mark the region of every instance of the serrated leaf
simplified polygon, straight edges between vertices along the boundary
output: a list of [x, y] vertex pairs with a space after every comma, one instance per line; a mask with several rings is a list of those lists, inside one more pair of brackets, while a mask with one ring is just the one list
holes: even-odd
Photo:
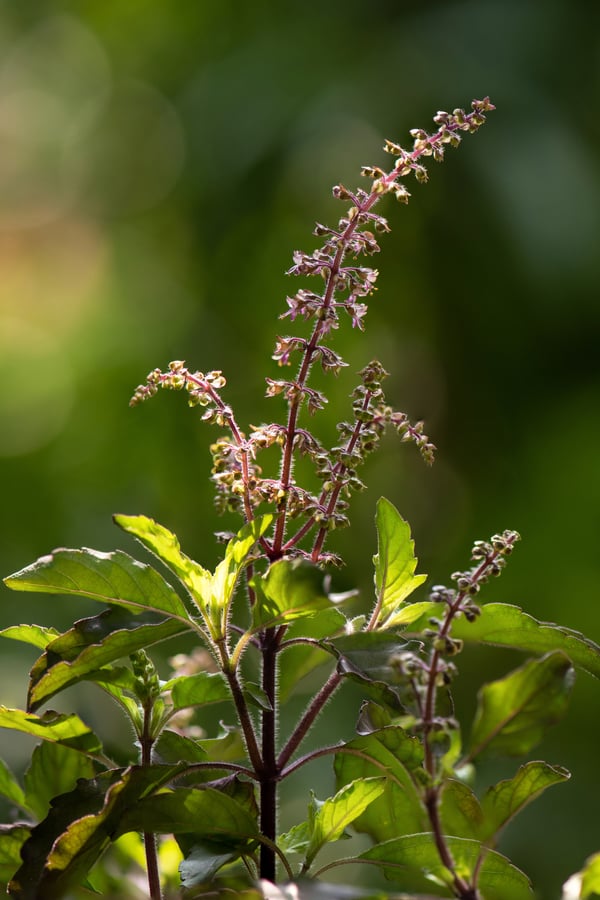
[[465, 641], [512, 648], [540, 655], [557, 650], [563, 651], [570, 659], [573, 665], [600, 679], [600, 646], [576, 631], [551, 623], [539, 621], [516, 606], [500, 603], [491, 603], [481, 606], [481, 613], [474, 622], [468, 622], [463, 618], [455, 619], [452, 628], [452, 635]]
[[569, 659], [564, 653], [557, 651], [541, 658], [531, 660], [501, 679], [483, 686], [478, 695], [478, 706], [471, 735], [469, 760], [488, 750], [511, 755], [521, 755], [527, 752], [540, 741], [546, 730], [560, 720], [566, 711], [574, 680], [574, 672]]
[[[103, 773], [91, 782], [80, 782], [74, 790], [65, 795], [55, 798], [48, 815], [42, 822], [33, 828], [21, 851], [22, 860], [9, 885], [8, 894], [21, 900], [37, 900], [42, 896], [47, 900], [53, 900], [62, 896], [64, 891], [60, 885], [57, 890], [46, 884], [42, 893], [42, 884], [45, 874], [45, 870], [55, 842], [71, 824], [79, 818], [98, 812], [102, 808], [106, 793], [112, 784], [118, 782], [121, 772], [115, 771], [108, 773]], [[77, 876], [69, 883], [74, 883], [81, 879]]]
[[190, 623], [190, 617], [182, 600], [155, 569], [134, 559], [120, 550], [109, 553], [88, 549], [73, 550], [61, 548], [46, 556], [39, 558], [35, 563], [4, 579], [6, 585], [13, 590], [82, 596], [105, 603], [118, 605], [133, 611], [147, 610], [169, 615], [185, 623]]
[[308, 821], [304, 821], [294, 826], [287, 832], [279, 836], [277, 842], [282, 852], [286, 854], [291, 853], [304, 853], [309, 845], [311, 833], [311, 829]]
[[197, 741], [193, 739], [167, 729], [164, 729], [161, 733], [155, 745], [155, 753], [160, 762], [167, 763], [187, 762], [192, 763], [206, 761], [207, 755]]
[[385, 792], [372, 803], [354, 822], [354, 829], [367, 833], [376, 841], [384, 841], [394, 836], [426, 830], [427, 824], [427, 815], [418, 790], [410, 773], [414, 771], [417, 779], [423, 758], [421, 743], [397, 726], [390, 726], [373, 733], [356, 738], [343, 746], [335, 758], [336, 783], [339, 787], [362, 778], [385, 775], [388, 781]]
[[245, 746], [242, 738], [240, 729], [235, 726], [228, 726], [221, 723], [221, 732], [216, 738], [203, 738], [198, 740], [198, 744], [205, 753], [208, 761], [215, 762], [230, 762], [242, 759], [246, 756]]
[[236, 762], [245, 758], [246, 752], [244, 743], [239, 728], [222, 726], [220, 734], [213, 738], [192, 739], [181, 735], [168, 729], [162, 731], [155, 746], [155, 756], [164, 763], [171, 763], [186, 762], [191, 764], [198, 763], [216, 763], [215, 767], [198, 769], [184, 776], [195, 783], [212, 781], [219, 769], [218, 763]]
[[482, 809], [485, 821], [482, 836], [486, 842], [495, 841], [498, 834], [507, 823], [523, 809], [526, 805], [539, 796], [550, 786], [568, 781], [570, 773], [561, 766], [554, 766], [542, 761], [534, 761], [523, 764], [512, 779], [502, 781], [490, 787], [482, 798]]
[[205, 569], [181, 551], [180, 543], [176, 535], [168, 529], [149, 517], [142, 515], [130, 515], [118, 514], [113, 517], [114, 522], [123, 530], [136, 538], [184, 583], [191, 582], [186, 586], [195, 591], [195, 584], [194, 580], [197, 576], [201, 583], [203, 576], [210, 574]]
[[378, 704], [371, 701], [363, 701], [360, 710], [356, 726], [356, 732], [360, 735], [366, 735], [392, 725], [392, 718], [388, 710]]
[[53, 711], [47, 711], [41, 716], [29, 714], [22, 710], [0, 706], [0, 727], [17, 730], [42, 739], [59, 743], [83, 753], [96, 754], [100, 752], [102, 748], [101, 743], [88, 726], [76, 715], [59, 714]]
[[[284, 647], [280, 658], [279, 691], [280, 702], [285, 702], [303, 678], [320, 665], [331, 661], [331, 655], [319, 646], [299, 644], [289, 647]], [[286, 633], [286, 640], [292, 640], [297, 637], [310, 638], [317, 640], [343, 633], [346, 622], [345, 616], [335, 607], [318, 611], [318, 615], [303, 618], [290, 624]]]
[[179, 676], [164, 684], [164, 690], [170, 690], [174, 709], [177, 710], [195, 706], [200, 706], [229, 700], [231, 696], [226, 680], [221, 673], [200, 672], [189, 676]]
[[[413, 881], [409, 889], [432, 890], [432, 880], [436, 879], [439, 885], [449, 884], [451, 879], [449, 871], [443, 866], [432, 833], [408, 835], [381, 843], [360, 854], [358, 859], [376, 862], [383, 870], [388, 879], [401, 882], [403, 886]], [[478, 875], [477, 886], [484, 900], [532, 900], [533, 893], [529, 879], [504, 856], [496, 852], [484, 849], [485, 856]], [[480, 842], [456, 837], [446, 837], [446, 842], [458, 871], [468, 879], [475, 871], [482, 849]], [[453, 896], [452, 891], [446, 891], [441, 896]]]
[[252, 549], [273, 520], [271, 515], [263, 516], [247, 524], [227, 545], [224, 558], [218, 565], [213, 574], [182, 552], [177, 536], [150, 518], [143, 516], [118, 515], [113, 518], [118, 526], [138, 539], [170, 569], [184, 585], [203, 616], [213, 639], [218, 640], [224, 636], [229, 609], [237, 581]]
[[[137, 697], [139, 688], [139, 681], [128, 667], [116, 667], [110, 666], [86, 674], [86, 679], [96, 684], [112, 697], [122, 708], [133, 726], [135, 733], [141, 733], [143, 726], [143, 709]], [[153, 705], [153, 721], [158, 712], [159, 704], [164, 701], [160, 700]]]
[[34, 748], [29, 766], [25, 773], [24, 780], [26, 804], [35, 814], [38, 819], [43, 819], [47, 813], [52, 799], [73, 789], [79, 778], [90, 779], [94, 776], [94, 765], [88, 757], [64, 745], [44, 741]]
[[212, 880], [220, 868], [239, 857], [240, 853], [215, 842], [207, 841], [198, 841], [180, 864], [179, 868], [182, 886], [187, 889]]
[[32, 830], [31, 836], [23, 848], [23, 864], [9, 885], [9, 893], [20, 900], [58, 900], [73, 886], [80, 883], [88, 871], [119, 833], [119, 826], [125, 814], [181, 771], [177, 766], [149, 766], [145, 767], [132, 767], [124, 772], [116, 771], [105, 773], [91, 780], [79, 781], [75, 790], [55, 798], [46, 819]]
[[[376, 701], [384, 703], [395, 711], [401, 711], [403, 707], [400, 694], [404, 686], [403, 679], [395, 663], [405, 654], [418, 651], [422, 645], [416, 641], [406, 641], [394, 634], [372, 631], [345, 635], [323, 642], [323, 647], [330, 650], [338, 659], [338, 672], [343, 675], [361, 683], [361, 687]], [[399, 684], [398, 690], [393, 686]]]
[[41, 626], [33, 624], [31, 625], [22, 624], [20, 625], [10, 626], [0, 631], [0, 637], [16, 640], [35, 646], [42, 650], [61, 633], [54, 628]]
[[203, 610], [203, 604], [207, 603], [211, 592], [212, 574], [206, 569], [182, 552], [176, 535], [152, 519], [142, 515], [114, 515], [114, 521], [119, 527], [136, 538], [171, 571], [186, 588], [191, 598], [199, 609]]
[[405, 604], [395, 615], [393, 625], [398, 628], [403, 626], [410, 630], [409, 626], [413, 625], [416, 621], [422, 623], [424, 627], [429, 627], [429, 619], [433, 614], [440, 609], [440, 605], [429, 601], [418, 601]]
[[156, 833], [189, 834], [226, 843], [231, 847], [242, 847], [255, 840], [259, 835], [256, 818], [249, 810], [225, 793], [210, 787], [200, 789], [190, 788], [179, 788], [140, 800], [126, 811], [118, 825], [118, 833], [122, 834], [128, 831], [150, 831]]
[[450, 835], [477, 840], [482, 840], [483, 833], [484, 815], [479, 800], [469, 786], [455, 779], [446, 779], [443, 784], [440, 806], [440, 816], [444, 833]]
[[380, 498], [377, 504], [376, 521], [378, 540], [378, 553], [374, 556], [376, 597], [376, 628], [386, 629], [401, 623], [402, 609], [408, 596], [421, 584], [426, 580], [426, 575], [414, 575], [417, 563], [409, 525], [401, 516], [396, 508], [386, 498]]
[[80, 620], [70, 629], [50, 642], [31, 670], [28, 694], [28, 708], [34, 711], [63, 689], [86, 678], [95, 671], [138, 650], [188, 631], [188, 625], [175, 618], [159, 618], [152, 612], [133, 613], [118, 607], [113, 607], [96, 616]]
[[214, 579], [218, 594], [228, 599], [232, 594], [239, 574], [255, 545], [268, 528], [273, 520], [271, 513], [259, 517], [251, 522], [246, 524], [227, 544], [224, 558], [215, 570]]
[[253, 608], [253, 630], [271, 627], [315, 614], [321, 610], [330, 609], [331, 603], [323, 587], [324, 578], [322, 570], [310, 562], [300, 559], [282, 559], [272, 564], [264, 577], [257, 573], [251, 581], [256, 593], [256, 601]]
[[308, 869], [317, 854], [325, 844], [337, 841], [343, 836], [344, 832], [385, 790], [387, 779], [383, 777], [373, 777], [369, 778], [361, 778], [346, 784], [336, 794], [319, 805], [310, 824], [310, 838], [306, 852], [304, 868]]

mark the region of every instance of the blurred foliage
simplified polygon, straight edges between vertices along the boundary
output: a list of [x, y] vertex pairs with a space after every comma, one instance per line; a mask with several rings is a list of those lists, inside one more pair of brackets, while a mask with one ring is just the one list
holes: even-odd
[[[358, 185], [360, 164], [381, 164], [383, 137], [403, 142], [410, 127], [430, 127], [432, 114], [489, 94], [498, 108], [484, 130], [432, 174], [427, 189], [414, 188], [410, 206], [386, 209], [393, 229], [377, 262], [382, 274], [363, 336], [343, 331], [337, 347], [350, 363], [350, 373], [331, 386], [322, 434], [331, 436], [354, 384], [352, 374], [376, 355], [392, 374], [387, 393], [394, 406], [424, 420], [440, 452], [432, 471], [390, 436], [366, 473], [369, 491], [354, 501], [354, 527], [336, 542], [350, 563], [337, 578], [341, 589], [357, 584], [368, 593], [375, 500], [384, 492], [411, 523], [421, 566], [438, 583], [465, 562], [471, 541], [508, 526], [519, 529], [524, 540], [501, 583], [490, 588], [486, 599], [514, 600], [533, 614], [600, 636], [598, 538], [600, 522], [598, 307], [600, 196], [597, 107], [600, 85], [600, 7], [566, 0], [442, 0], [406, 5], [386, 0], [283, 4], [270, 0], [100, 4], [82, 0], [0, 4], [0, 487], [2, 500], [0, 570], [7, 575], [57, 545], [133, 549], [111, 525], [112, 512], [146, 513], [178, 532], [187, 552], [211, 566], [219, 553], [211, 534], [228, 525], [214, 518], [207, 447], [214, 435], [178, 397], [165, 396], [130, 412], [127, 399], [148, 371], [176, 356], [201, 369], [223, 368], [240, 422], [272, 420], [277, 401], [263, 400], [264, 375], [274, 374], [270, 354], [290, 285], [284, 274], [294, 248], [311, 249], [313, 220], [336, 222], [341, 210], [330, 195], [331, 184]], [[558, 885], [600, 846], [600, 827], [587, 798], [599, 789], [596, 760], [598, 686], [581, 682], [568, 723], [542, 752], [574, 770], [571, 785], [526, 814], [506, 850], [541, 886]], [[29, 620], [62, 628], [90, 610], [68, 599], [15, 597], [2, 588], [0, 625]], [[3, 703], [22, 703], [28, 656], [3, 645], [0, 666]], [[495, 658], [471, 654], [458, 703], [469, 709], [469, 679], [495, 675]], [[19, 746], [4, 754], [18, 767]]]

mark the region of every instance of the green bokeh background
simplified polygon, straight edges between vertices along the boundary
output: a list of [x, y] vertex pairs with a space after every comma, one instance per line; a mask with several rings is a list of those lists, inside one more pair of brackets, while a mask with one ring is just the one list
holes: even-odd
[[[313, 221], [336, 222], [342, 210], [329, 191], [338, 180], [354, 187], [362, 164], [387, 164], [381, 149], [384, 136], [406, 143], [409, 127], [430, 127], [432, 114], [489, 94], [497, 107], [483, 130], [431, 171], [428, 186], [413, 186], [408, 208], [385, 204], [392, 228], [375, 263], [382, 272], [363, 335], [341, 330], [335, 345], [350, 364], [348, 374], [329, 387], [330, 407], [314, 424], [324, 437], [332, 437], [359, 368], [376, 355], [390, 372], [388, 399], [414, 419], [423, 418], [440, 452], [432, 470], [390, 436], [365, 473], [370, 490], [354, 501], [354, 528], [332, 543], [349, 561], [336, 580], [339, 589], [359, 585], [368, 603], [375, 500], [385, 493], [411, 522], [422, 567], [436, 584], [467, 563], [471, 542], [509, 526], [524, 537], [507, 573], [486, 595], [524, 606], [537, 617], [567, 624], [599, 640], [599, 269], [600, 184], [598, 116], [600, 89], [600, 6], [570, 0], [474, 0], [404, 4], [387, 0], [284, 3], [275, 1], [115, 2], [0, 2], [0, 572], [9, 574], [57, 545], [134, 549], [110, 522], [113, 512], [144, 512], [177, 531], [187, 552], [209, 565], [218, 557], [212, 532], [233, 523], [215, 519], [207, 447], [214, 435], [178, 396], [166, 395], [130, 411], [128, 397], [150, 369], [178, 357], [203, 370], [221, 368], [228, 377], [228, 395], [242, 423], [268, 421], [282, 409], [263, 397], [265, 375], [275, 375], [270, 355], [287, 294], [301, 286], [285, 277], [293, 248], [313, 249]], [[574, 778], [525, 812], [503, 847], [535, 880], [541, 898], [558, 898], [562, 881], [600, 847], [598, 758], [600, 686], [581, 676], [567, 721], [546, 739], [539, 756], [571, 768]], [[0, 626], [26, 620], [63, 627], [93, 608], [68, 599], [15, 594], [1, 588]], [[22, 705], [30, 654], [7, 641], [0, 648], [0, 702]], [[458, 691], [460, 709], [471, 713], [474, 685], [505, 667], [507, 656], [466, 653]], [[122, 723], [86, 692], [63, 699], [116, 739]], [[2, 734], [2, 754], [19, 770], [28, 745]], [[339, 705], [340, 738], [352, 728], [356, 707]], [[513, 765], [483, 773], [482, 778], [512, 772]]]

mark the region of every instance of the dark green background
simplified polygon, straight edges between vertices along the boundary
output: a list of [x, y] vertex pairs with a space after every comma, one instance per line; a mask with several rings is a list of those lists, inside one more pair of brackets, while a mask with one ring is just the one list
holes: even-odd
[[[294, 248], [312, 249], [314, 219], [334, 223], [343, 209], [329, 195], [332, 183], [358, 184], [361, 164], [385, 164], [383, 137], [407, 143], [409, 127], [430, 127], [432, 114], [489, 94], [497, 107], [483, 130], [430, 170], [430, 185], [413, 187], [409, 208], [385, 203], [392, 230], [375, 262], [382, 272], [363, 335], [341, 330], [335, 345], [350, 364], [349, 373], [329, 388], [330, 407], [313, 425], [326, 438], [345, 413], [356, 370], [377, 355], [390, 372], [388, 399], [415, 418], [423, 418], [440, 451], [433, 470], [424, 468], [414, 450], [390, 438], [365, 472], [370, 491], [356, 499], [353, 531], [332, 542], [350, 562], [337, 579], [340, 589], [359, 584], [368, 603], [375, 500], [384, 492], [411, 522], [421, 563], [436, 584], [467, 563], [471, 542], [509, 526], [524, 538], [505, 576], [487, 594], [600, 638], [598, 540], [600, 531], [598, 305], [600, 16], [596, 5], [562, 0], [472, 0], [468, 2], [226, 2], [228, 0], [0, 3], [0, 486], [0, 571], [9, 574], [57, 545], [134, 548], [111, 524], [112, 512], [145, 512], [177, 531], [187, 552], [209, 565], [218, 557], [212, 531], [227, 526], [213, 515], [207, 447], [214, 435], [177, 395], [129, 411], [128, 396], [150, 368], [180, 357], [199, 369], [222, 368], [228, 378], [228, 395], [242, 423], [267, 421], [282, 412], [278, 402], [263, 400], [264, 375], [277, 376], [270, 355], [287, 294], [302, 286], [284, 276]], [[540, 898], [558, 898], [560, 883], [600, 846], [598, 754], [600, 687], [581, 676], [570, 715], [537, 752], [572, 769], [574, 777], [525, 813], [503, 847], [540, 885]], [[0, 625], [29, 620], [63, 627], [93, 608], [70, 600], [14, 594], [1, 589]], [[0, 658], [1, 702], [22, 704], [30, 655], [4, 641]], [[508, 662], [491, 652], [464, 655], [465, 673], [458, 685], [461, 708], [470, 713], [475, 686]], [[95, 693], [61, 700], [98, 719]], [[22, 744], [9, 739], [3, 754], [18, 768]], [[355, 708], [340, 712], [340, 736], [351, 731]], [[121, 725], [110, 710], [113, 741]]]

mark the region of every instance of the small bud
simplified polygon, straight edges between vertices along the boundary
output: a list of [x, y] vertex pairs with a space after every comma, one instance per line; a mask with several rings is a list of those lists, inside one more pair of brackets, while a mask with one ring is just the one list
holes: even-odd
[[384, 149], [385, 151], [394, 155], [404, 155], [404, 152], [401, 146], [396, 143], [387, 139], [385, 140]]
[[424, 166], [418, 165], [413, 165], [413, 170], [416, 180], [420, 183], [426, 183], [428, 180], [428, 175], [427, 171]]

